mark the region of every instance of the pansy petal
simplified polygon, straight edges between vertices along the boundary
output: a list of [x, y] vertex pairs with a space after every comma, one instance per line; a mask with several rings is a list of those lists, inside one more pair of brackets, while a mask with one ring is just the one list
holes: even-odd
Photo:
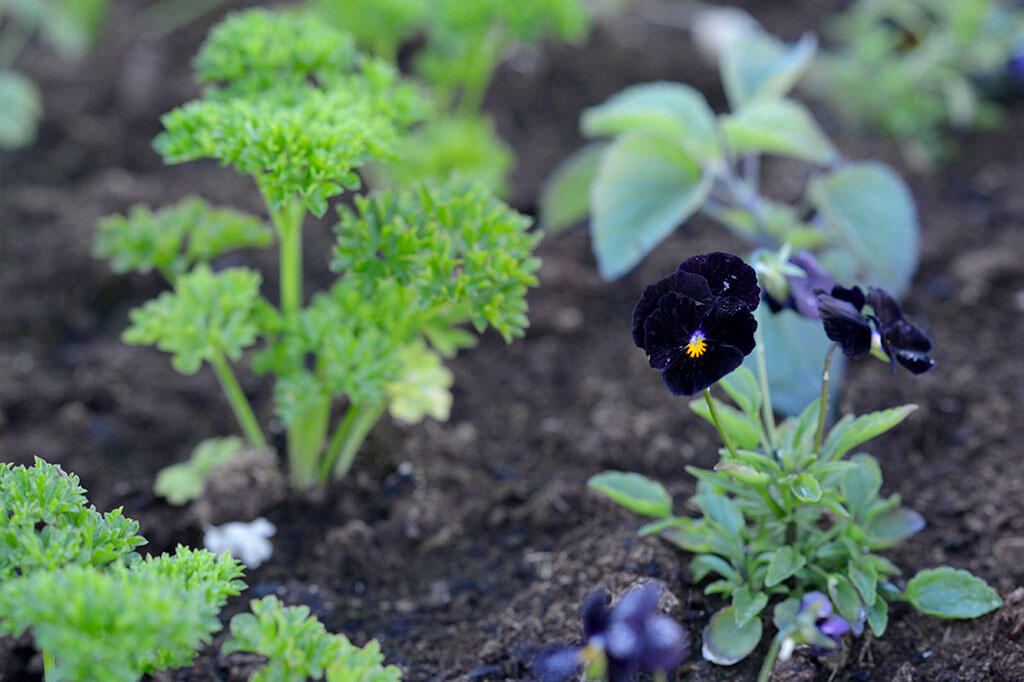
[[633, 588], [622, 596], [614, 608], [611, 617], [613, 621], [628, 621], [638, 623], [645, 619], [651, 614], [656, 613], [661, 594], [661, 589], [657, 583], [650, 582], [644, 585]]
[[897, 349], [893, 352], [893, 356], [897, 362], [914, 374], [921, 374], [929, 370], [936, 365], [935, 361], [925, 353], [917, 351]]
[[714, 297], [707, 281], [699, 275], [677, 271], [646, 287], [634, 309], [632, 319], [632, 334], [634, 342], [638, 347], [645, 347], [644, 335], [645, 321], [657, 309], [659, 300], [668, 293], [674, 293], [689, 297], [699, 301], [706, 301]]
[[686, 632], [680, 625], [666, 615], [656, 614], [646, 620], [644, 626], [643, 649], [638, 659], [641, 668], [667, 670], [673, 668], [685, 657], [689, 644]]
[[734, 370], [742, 364], [744, 355], [738, 348], [712, 341], [703, 355], [698, 358], [690, 358], [684, 353], [677, 354], [663, 372], [662, 377], [666, 386], [674, 396], [692, 396], [700, 392]]
[[874, 287], [870, 287], [866, 301], [874, 310], [874, 312], [879, 321], [880, 325], [883, 329], [891, 326], [904, 318], [900, 305], [889, 293], [881, 289]]
[[655, 310], [647, 316], [644, 325], [644, 350], [648, 353], [650, 366], [656, 369], [664, 369], [688, 342], [691, 335], [697, 328], [697, 324], [705, 304], [694, 299], [671, 292], [662, 296]]
[[737, 348], [745, 355], [753, 351], [755, 344], [755, 332], [757, 328], [756, 320], [745, 304], [737, 299], [730, 297], [722, 297], [717, 299], [713, 307], [706, 312], [700, 324], [708, 339]]
[[[818, 307], [827, 337], [840, 345], [844, 354], [848, 357], [859, 358], [864, 357], [870, 351], [871, 345], [872, 330], [869, 321], [851, 303], [828, 294], [818, 294]], [[836, 287], [833, 291], [840, 288]]]
[[850, 624], [844, 619], [837, 615], [832, 615], [817, 624], [817, 627], [820, 632], [838, 642], [839, 638], [844, 634], [850, 630]]
[[833, 608], [830, 598], [820, 591], [814, 591], [805, 594], [801, 600], [797, 613], [798, 616], [808, 609], [816, 606], [817, 610], [815, 614], [815, 619], [826, 618], [833, 614]]
[[859, 287], [855, 286], [847, 288], [837, 285], [831, 289], [830, 295], [834, 298], [849, 303], [859, 312], [864, 308], [866, 298], [863, 292]]
[[740, 299], [753, 311], [760, 301], [760, 289], [755, 271], [740, 258], [732, 254], [721, 252], [713, 252], [692, 257], [680, 264], [678, 271], [695, 273], [705, 278], [716, 296], [730, 296]]
[[580, 655], [581, 647], [569, 647], [549, 646], [537, 653], [531, 668], [535, 677], [543, 682], [561, 682], [575, 677], [579, 672], [581, 665]]
[[584, 641], [587, 641], [596, 634], [603, 633], [607, 627], [610, 614], [608, 609], [609, 595], [605, 590], [600, 589], [593, 592], [586, 597], [581, 607], [581, 618], [583, 626]]
[[607, 682], [631, 682], [635, 678], [637, 667], [636, 662], [630, 659], [618, 659], [610, 656], [607, 661]]
[[642, 623], [636, 624], [630, 621], [616, 620], [612, 619], [606, 631], [605, 638], [605, 649], [610, 658], [635, 660], [641, 651], [643, 643], [643, 637]]

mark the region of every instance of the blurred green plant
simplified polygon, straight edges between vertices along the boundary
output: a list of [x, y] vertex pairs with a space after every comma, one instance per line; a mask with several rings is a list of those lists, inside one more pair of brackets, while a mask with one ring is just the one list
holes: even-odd
[[900, 144], [909, 161], [925, 168], [950, 157], [956, 150], [953, 132], [993, 128], [1002, 121], [1002, 108], [991, 98], [992, 91], [1009, 83], [1014, 90], [1021, 90], [1020, 74], [1011, 74], [1011, 67], [1024, 37], [1024, 10], [1016, 3], [990, 0], [859, 0], [836, 18], [831, 30], [838, 47], [822, 57], [811, 86], [830, 101], [838, 115], [850, 124], [880, 131]]
[[[253, 359], [255, 371], [275, 374], [275, 410], [286, 425], [290, 474], [295, 487], [304, 488], [346, 473], [371, 428], [387, 410], [397, 419], [413, 423], [427, 416], [446, 420], [450, 408], [452, 376], [440, 360], [473, 343], [475, 337], [461, 326], [468, 321], [479, 331], [491, 325], [508, 341], [522, 334], [527, 323], [525, 294], [540, 263], [530, 255], [539, 237], [528, 233], [529, 221], [473, 183], [454, 178], [442, 183], [406, 183], [400, 191], [357, 197], [353, 206], [340, 209], [333, 265], [338, 281], [303, 305], [302, 228], [307, 212], [322, 218], [332, 197], [361, 186], [357, 171], [369, 163], [394, 158], [407, 143], [410, 127], [427, 112], [423, 99], [385, 60], [360, 54], [350, 37], [306, 10], [253, 10], [231, 15], [213, 30], [196, 59], [198, 79], [207, 86], [202, 97], [163, 116], [164, 130], [153, 143], [169, 164], [211, 157], [253, 178], [270, 214], [271, 229], [255, 218], [194, 199], [156, 212], [141, 207], [101, 223], [95, 254], [112, 259], [116, 270], [160, 271], [173, 288], [132, 312], [125, 342], [154, 345], [172, 354], [175, 368], [189, 375], [209, 363], [217, 375], [249, 443], [265, 448], [264, 434], [231, 366], [261, 339], [267, 343]], [[261, 274], [247, 267], [214, 268], [211, 262], [228, 249], [265, 245], [275, 237], [278, 244], [280, 298], [276, 307], [261, 297]], [[331, 432], [330, 424], [335, 401], [343, 396], [345, 411]], [[194, 461], [183, 471], [195, 488], [200, 462]]]
[[412, 180], [427, 178], [446, 179], [453, 171], [475, 179], [495, 193], [507, 192], [506, 176], [514, 160], [511, 150], [497, 137], [492, 120], [481, 112], [481, 105], [497, 65], [515, 44], [535, 44], [549, 38], [576, 42], [585, 36], [589, 25], [588, 6], [581, 0], [535, 0], [529, 3], [515, 0], [382, 0], [373, 3], [360, 0], [310, 0], [323, 17], [353, 34], [359, 46], [394, 62], [402, 45], [421, 41], [413, 56], [414, 72], [428, 87], [435, 105], [431, 116], [415, 131], [398, 160], [377, 166], [375, 176], [384, 184], [399, 187]]
[[[917, 264], [919, 230], [914, 202], [906, 185], [891, 168], [875, 161], [845, 161], [804, 104], [786, 96], [812, 65], [817, 42], [810, 33], [791, 46], [757, 29], [740, 39], [727, 43], [720, 52], [720, 72], [730, 111], [716, 116], [701, 93], [682, 83], [661, 82], [633, 85], [582, 114], [580, 127], [586, 136], [597, 139], [570, 156], [548, 181], [540, 201], [542, 227], [551, 232], [563, 230], [588, 216], [593, 248], [601, 275], [611, 281], [630, 271], [671, 233], [699, 212], [757, 246], [817, 251], [819, 259], [838, 279], [864, 281], [901, 293], [908, 286]], [[797, 413], [814, 397], [817, 365], [827, 350], [826, 341], [806, 332], [810, 322], [789, 311], [775, 316], [757, 315], [760, 328], [776, 359], [769, 369], [776, 406], [788, 413]], [[793, 203], [766, 196], [760, 188], [761, 160], [767, 154], [806, 163], [810, 170], [802, 197]], [[837, 362], [834, 378], [843, 370]]]
[[36, 35], [64, 59], [79, 60], [94, 42], [108, 7], [110, 0], [0, 0], [0, 148], [11, 149], [26, 146], [35, 140], [39, 120], [43, 113], [42, 96], [37, 86], [26, 76], [13, 68], [16, 60], [28, 42]]

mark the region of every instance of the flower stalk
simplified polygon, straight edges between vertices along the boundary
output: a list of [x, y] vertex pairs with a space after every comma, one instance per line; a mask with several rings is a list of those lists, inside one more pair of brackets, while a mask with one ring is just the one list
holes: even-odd
[[823, 438], [825, 422], [826, 421], [829, 395], [830, 369], [832, 357], [837, 345], [833, 343], [827, 351], [822, 375], [822, 387], [819, 405], [819, 412], [813, 451], [814, 455], [819, 455]]

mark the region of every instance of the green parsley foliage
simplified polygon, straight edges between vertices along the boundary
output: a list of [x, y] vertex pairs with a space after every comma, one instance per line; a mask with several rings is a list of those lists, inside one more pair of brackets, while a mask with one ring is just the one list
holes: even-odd
[[94, 249], [95, 256], [110, 258], [113, 271], [120, 273], [134, 270], [144, 273], [156, 269], [171, 283], [199, 263], [208, 263], [214, 258], [232, 249], [269, 246], [273, 240], [273, 231], [258, 218], [229, 208], [216, 208], [198, 197], [190, 197], [177, 204], [154, 211], [143, 205], [135, 205], [127, 215], [109, 216], [101, 221]]
[[318, 620], [310, 616], [309, 608], [305, 606], [286, 607], [275, 597], [271, 596], [251, 602], [251, 613], [237, 614], [230, 623], [231, 639], [222, 647], [222, 652], [249, 651], [265, 655], [269, 660], [266, 666], [250, 678], [250, 682], [303, 682], [310, 677], [321, 680], [326, 672], [329, 682], [395, 682], [400, 679], [400, 672], [393, 666], [383, 667], [379, 648], [374, 641], [363, 649], [353, 646], [344, 636], [329, 634]]
[[370, 3], [363, 0], [311, 0], [319, 13], [335, 25], [352, 34], [359, 46], [374, 54], [394, 60], [402, 43], [413, 36], [428, 16], [428, 3], [424, 0], [376, 0]]
[[146, 543], [138, 534], [138, 523], [123, 516], [120, 508], [102, 515], [88, 503], [77, 476], [65, 474], [60, 468], [37, 458], [32, 468], [0, 463], [0, 581], [4, 582], [17, 576], [27, 576], [73, 564], [95, 567], [102, 567], [118, 559], [132, 558], [136, 547]]
[[16, 636], [30, 629], [37, 647], [56, 656], [53, 680], [89, 680], [133, 681], [154, 670], [189, 665], [197, 652], [221, 626], [217, 614], [228, 595], [237, 595], [245, 585], [235, 579], [241, 575], [240, 564], [226, 555], [218, 558], [204, 550], [194, 551], [179, 547], [177, 554], [148, 559], [129, 566], [118, 562], [105, 571], [85, 566], [73, 566], [6, 581], [0, 588], [0, 631]]
[[354, 170], [368, 161], [392, 156], [408, 125], [422, 116], [423, 102], [410, 85], [401, 83], [396, 69], [385, 62], [352, 54], [350, 37], [302, 13], [253, 10], [235, 15], [211, 35], [198, 60], [201, 80], [225, 84], [208, 88], [204, 96], [163, 116], [164, 131], [153, 143], [168, 164], [210, 157], [254, 177], [272, 213], [298, 197], [315, 216], [326, 213], [328, 198], [360, 185]]
[[155, 344], [159, 349], [173, 353], [173, 367], [184, 374], [194, 374], [204, 361], [219, 361], [225, 357], [235, 361], [240, 358], [242, 350], [254, 343], [260, 330], [260, 318], [263, 309], [259, 295], [260, 274], [246, 268], [231, 268], [215, 273], [206, 264], [200, 264], [188, 274], [177, 279], [173, 292], [167, 292], [130, 313], [131, 324], [121, 337], [128, 344]]
[[416, 308], [435, 310], [439, 316], [454, 323], [470, 319], [479, 332], [490, 324], [508, 341], [523, 334], [527, 324], [525, 295], [528, 287], [535, 285], [540, 261], [530, 255], [540, 236], [527, 231], [530, 221], [473, 184], [456, 180], [443, 185], [421, 184], [401, 192], [385, 192], [373, 197], [356, 199], [355, 209], [341, 208], [333, 269], [361, 283], [363, 290], [369, 294], [380, 280], [391, 279], [414, 292]]

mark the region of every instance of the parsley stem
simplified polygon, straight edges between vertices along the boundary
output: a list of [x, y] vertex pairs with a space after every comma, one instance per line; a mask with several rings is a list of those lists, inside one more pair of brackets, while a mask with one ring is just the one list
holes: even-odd
[[302, 293], [303, 283], [302, 272], [303, 264], [302, 241], [302, 224], [305, 208], [301, 201], [294, 200], [281, 210], [271, 212], [272, 219], [277, 229], [280, 245], [280, 308], [286, 317], [295, 314], [302, 308]]
[[372, 403], [350, 406], [345, 416], [335, 432], [325, 453], [321, 473], [321, 479], [326, 480], [332, 467], [336, 478], [343, 478], [351, 468], [356, 454], [373, 426], [380, 419], [388, 403], [384, 401], [379, 403]]
[[767, 371], [766, 354], [764, 348], [763, 333], [759, 324], [755, 332], [758, 373], [762, 397], [763, 416], [764, 424], [767, 430], [769, 443], [773, 451], [777, 446], [777, 438], [773, 407], [770, 392]]
[[209, 361], [215, 372], [243, 431], [250, 444], [259, 449], [265, 448], [267, 444], [251, 407], [227, 361], [222, 354], [218, 353], [210, 357]]
[[56, 678], [54, 675], [55, 659], [52, 653], [48, 649], [43, 649], [44, 673], [44, 678], [45, 682], [53, 682]]
[[832, 344], [827, 352], [822, 377], [822, 387], [820, 399], [819, 413], [813, 453], [819, 456], [822, 442], [828, 404], [830, 376], [830, 369], [831, 359], [838, 344]]
[[722, 438], [724, 443], [729, 451], [733, 458], [738, 458], [738, 454], [731, 438], [722, 426], [717, 410], [714, 405], [714, 402], [711, 396], [709, 388], [704, 388], [704, 394], [713, 422]]
[[288, 426], [287, 441], [290, 474], [293, 486], [301, 490], [310, 489], [318, 480], [319, 457], [326, 435], [330, 413], [331, 401], [330, 397], [324, 397], [311, 401], [311, 406]]

